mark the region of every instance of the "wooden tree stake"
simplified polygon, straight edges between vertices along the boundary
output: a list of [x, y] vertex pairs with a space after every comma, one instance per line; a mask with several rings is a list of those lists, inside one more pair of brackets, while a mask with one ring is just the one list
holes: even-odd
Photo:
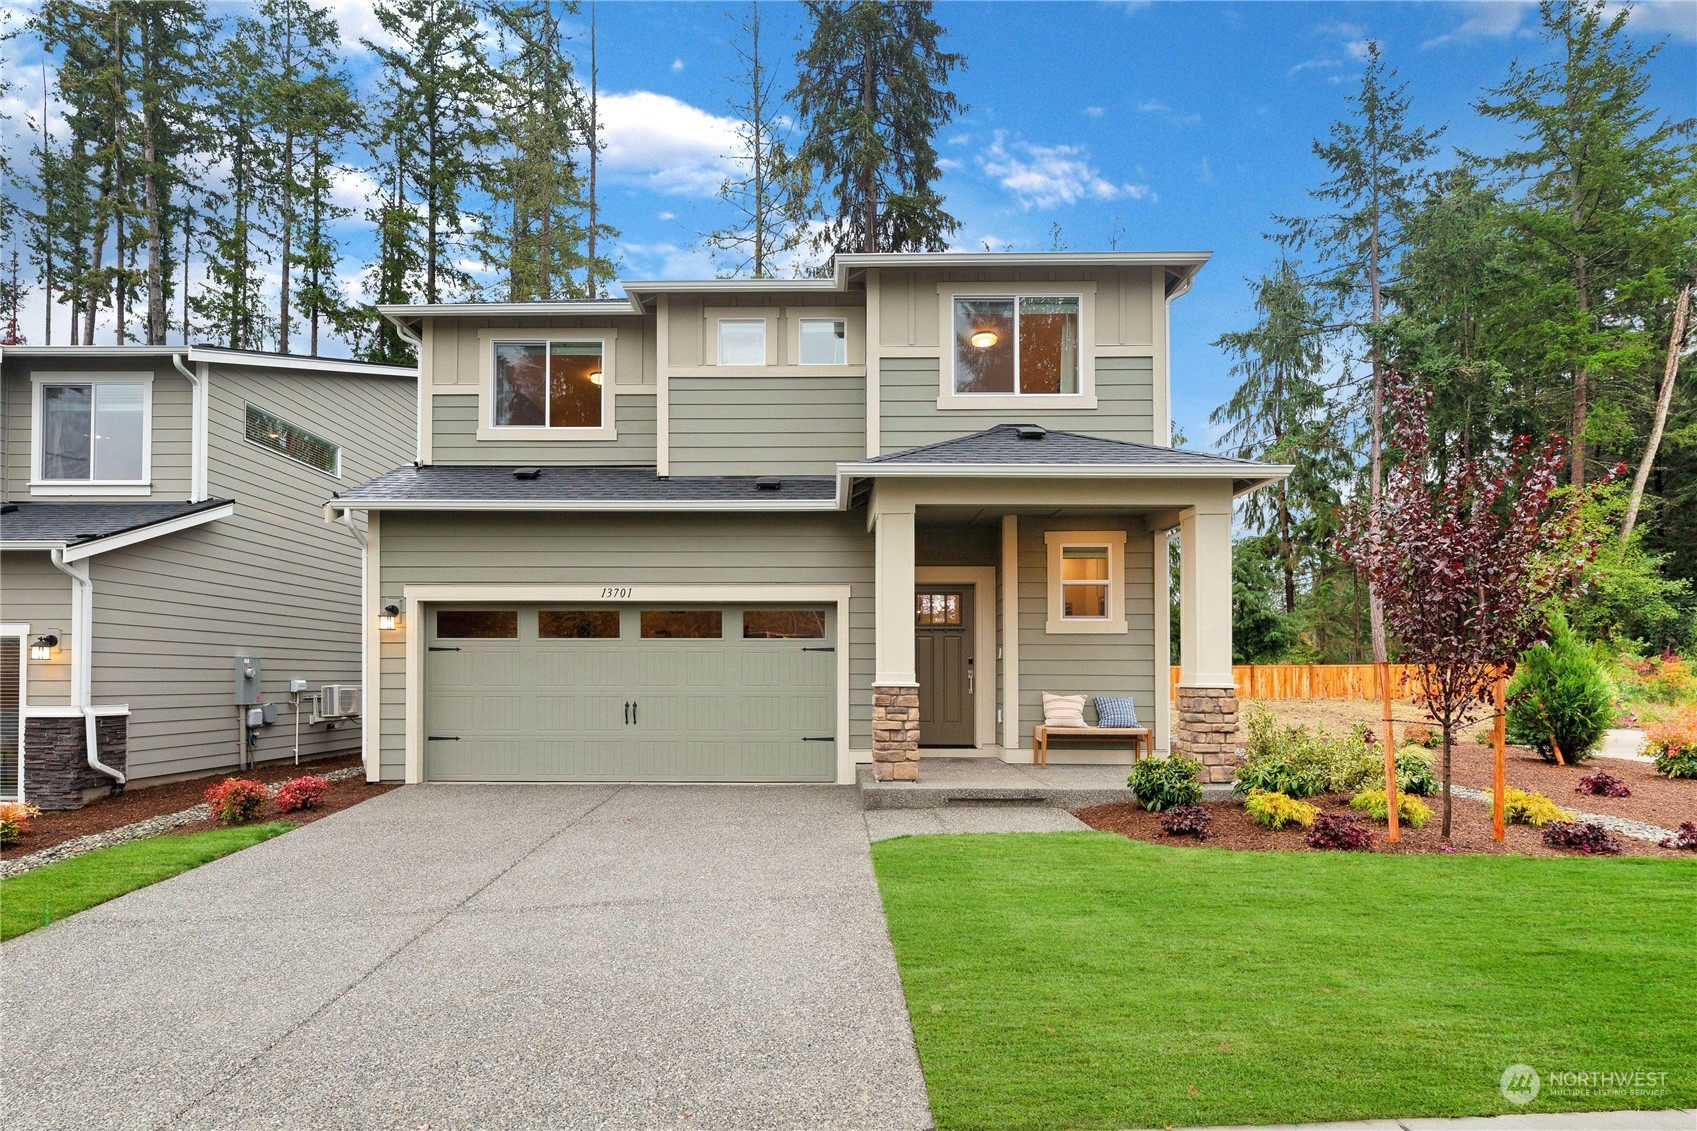
[[1395, 844], [1400, 838], [1396, 762], [1396, 747], [1392, 717], [1392, 705], [1390, 665], [1386, 662], [1379, 662], [1374, 665], [1379, 686], [1382, 709], [1383, 741], [1385, 764], [1388, 830], [1386, 840]]
[[1493, 687], [1494, 709], [1492, 736], [1494, 750], [1493, 759], [1493, 839], [1500, 842], [1505, 839], [1505, 801], [1506, 779], [1505, 752], [1506, 728], [1506, 678], [1499, 676]]

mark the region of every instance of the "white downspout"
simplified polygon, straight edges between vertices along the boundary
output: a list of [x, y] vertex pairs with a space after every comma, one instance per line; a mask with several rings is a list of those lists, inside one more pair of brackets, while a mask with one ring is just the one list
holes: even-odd
[[186, 355], [173, 353], [172, 361], [175, 368], [190, 382], [192, 391], [191, 485], [189, 502], [202, 502], [208, 497], [208, 392], [203, 375], [193, 372], [184, 364]]
[[[369, 540], [366, 532], [355, 524], [352, 509], [342, 509], [338, 520], [351, 532], [360, 548], [360, 608], [361, 642], [360, 685], [360, 718], [362, 755], [370, 746], [370, 728], [374, 725], [367, 713], [369, 692], [368, 679], [370, 671], [371, 635], [373, 628], [370, 614], [369, 581]], [[365, 762], [369, 781], [375, 761], [363, 758]]]
[[96, 716], [92, 704], [92, 624], [93, 616], [92, 583], [86, 563], [67, 563], [64, 559], [64, 548], [56, 548], [51, 551], [52, 564], [72, 579], [71, 622], [73, 657], [70, 689], [71, 705], [81, 711], [84, 720], [86, 760], [89, 767], [114, 779], [120, 787], [127, 782], [125, 773], [100, 762]]

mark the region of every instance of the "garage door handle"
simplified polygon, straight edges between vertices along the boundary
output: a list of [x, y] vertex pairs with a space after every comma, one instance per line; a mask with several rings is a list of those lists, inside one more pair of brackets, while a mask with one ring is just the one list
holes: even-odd
[[807, 652], [835, 652], [835, 646], [803, 646], [800, 651]]
[[428, 741], [460, 741], [460, 736], [449, 736], [431, 735], [426, 737]]
[[638, 719], [638, 709], [639, 705], [637, 701], [633, 701], [631, 704], [631, 722], [633, 725], [637, 723]]
[[435, 652], [458, 652], [462, 650], [460, 647], [450, 646], [428, 646], [428, 651]]
[[624, 721], [625, 725], [629, 725], [631, 720], [630, 719], [631, 703], [627, 700], [624, 704]]
[[819, 737], [804, 737], [800, 740], [806, 742], [835, 742], [834, 736], [821, 736]]

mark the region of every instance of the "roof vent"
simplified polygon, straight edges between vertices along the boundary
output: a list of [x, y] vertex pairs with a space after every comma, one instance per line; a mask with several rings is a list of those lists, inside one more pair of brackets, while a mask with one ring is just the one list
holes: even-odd
[[541, 467], [522, 467], [514, 469], [513, 474], [514, 479], [527, 480], [535, 480], [539, 478], [541, 473]]
[[1047, 434], [1044, 427], [1028, 425], [1015, 426], [1019, 439], [1029, 441], [1043, 440]]
[[780, 490], [782, 485], [781, 479], [774, 477], [760, 477], [755, 480], [755, 486], [757, 490], [764, 491], [776, 491]]

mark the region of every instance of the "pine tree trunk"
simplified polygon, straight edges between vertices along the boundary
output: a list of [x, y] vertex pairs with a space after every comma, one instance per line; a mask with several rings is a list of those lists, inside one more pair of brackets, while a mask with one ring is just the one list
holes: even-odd
[[[876, 171], [871, 162], [863, 162], [860, 174], [861, 203], [863, 212], [863, 252], [872, 253], [878, 252], [877, 224]], [[866, 40], [863, 73], [862, 101], [867, 121], [871, 123], [875, 122], [876, 100], [876, 43], [874, 34], [869, 31]]]
[[290, 354], [291, 266], [291, 245], [294, 221], [293, 211], [294, 199], [293, 161], [294, 134], [291, 128], [285, 131], [282, 161], [282, 217], [280, 237], [281, 272], [278, 308], [279, 318], [279, 353]]
[[[1588, 415], [1588, 368], [1582, 364], [1575, 368], [1574, 382], [1571, 453], [1572, 484], [1582, 489], [1586, 479], [1586, 444], [1584, 433]], [[1584, 255], [1576, 257], [1575, 276], [1577, 306], [1586, 331], [1590, 330], [1588, 282], [1588, 267]]]
[[144, 204], [146, 220], [148, 260], [146, 288], [148, 297], [146, 339], [149, 345], [163, 344], [165, 340], [166, 310], [162, 270], [163, 244], [157, 177], [157, 125], [152, 114], [144, 116]]
[[596, 16], [595, 1], [591, 0], [590, 65], [589, 167], [588, 178], [588, 228], [586, 245], [587, 259], [586, 278], [588, 297], [592, 299], [599, 297], [596, 257], [597, 251], [598, 207], [597, 186], [598, 162], [598, 80]]
[[1656, 458], [1669, 412], [1684, 339], [1692, 285], [1688, 282], [1681, 290], [1676, 303], [1662, 382], [1657, 401], [1651, 432], [1632, 486], [1620, 537], [1623, 542], [1629, 539], [1635, 526], [1649, 477]]

